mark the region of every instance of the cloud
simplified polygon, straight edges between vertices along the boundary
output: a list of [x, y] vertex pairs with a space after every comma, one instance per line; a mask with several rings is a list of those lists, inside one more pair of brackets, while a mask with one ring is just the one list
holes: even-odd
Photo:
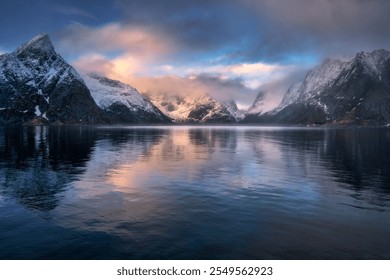
[[172, 38], [177, 46], [188, 56], [188, 52], [196, 53], [200, 56], [205, 53], [217, 55], [224, 51], [224, 56], [235, 63], [242, 62], [251, 63], [261, 61], [282, 63], [293, 56], [297, 57], [309, 54], [317, 55], [321, 57], [334, 54], [352, 54], [358, 51], [390, 47], [390, 18], [387, 14], [390, 9], [390, 2], [386, 0], [375, 0], [371, 1], [357, 0], [317, 0], [313, 1], [305, 0], [293, 0], [289, 1], [273, 0], [238, 0], [226, 1], [220, 0], [202, 1], [192, 1], [170, 0], [165, 1], [149, 0], [146, 6], [142, 0], [127, 1], [119, 0], [118, 2], [123, 12], [123, 21], [147, 26]]
[[242, 64], [230, 66], [227, 69], [233, 73], [242, 75], [249, 74], [257, 73], [272, 72], [281, 68], [283, 68], [280, 66], [275, 64], [255, 63], [250, 64], [246, 63]]
[[264, 93], [264, 102], [265, 106], [263, 108], [264, 112], [271, 110], [279, 105], [284, 95], [290, 87], [302, 79], [305, 75], [308, 69], [303, 67], [302, 68], [296, 67], [295, 69], [291, 69], [291, 71], [284, 73], [286, 74], [275, 79], [271, 79], [267, 82], [266, 82], [259, 86], [257, 90]]
[[221, 101], [235, 100], [243, 107], [249, 107], [252, 103], [259, 91], [265, 92], [267, 98], [273, 106], [277, 106], [276, 102], [280, 100], [282, 96], [286, 91], [289, 85], [298, 80], [298, 76], [294, 75], [299, 67], [295, 65], [283, 65], [259, 63], [247, 64], [221, 65], [214, 65], [202, 67], [193, 67], [166, 65], [146, 66], [135, 58], [127, 54], [111, 59], [98, 54], [91, 54], [82, 57], [73, 63], [77, 69], [83, 72], [97, 72], [110, 78], [120, 80], [130, 84], [143, 92], [156, 93], [167, 93], [177, 95], [201, 95], [208, 94]]
[[253, 35], [251, 31], [253, 23], [251, 18], [247, 17], [247, 12], [238, 1], [208, 0], [187, 1], [175, 0], [160, 1], [156, 0], [149, 0], [145, 5], [145, 1], [137, 0], [132, 1], [120, 0], [118, 2], [123, 12], [122, 21], [125, 23], [146, 26], [171, 39], [180, 51], [180, 59], [189, 60], [214, 57], [219, 55], [221, 51], [225, 53], [234, 53], [243, 48], [251, 36]]
[[[83, 72], [95, 72], [103, 74], [111, 78], [117, 79], [126, 82], [132, 82], [134, 76], [141, 75], [145, 72], [150, 74], [151, 69], [157, 65], [162, 65], [158, 62], [164, 63], [164, 59], [165, 55], [169, 56], [175, 49], [167, 38], [162, 38], [161, 36], [146, 28], [131, 26], [125, 26], [115, 23], [111, 23], [106, 25], [98, 27], [91, 27], [79, 24], [71, 24], [64, 30], [58, 34], [59, 41], [58, 44], [60, 52], [64, 52], [73, 57], [72, 62], [77, 68]], [[166, 65], [160, 69], [164, 72], [170, 70]]]
[[139, 26], [121, 25], [117, 23], [112, 23], [99, 27], [91, 27], [80, 24], [71, 24], [58, 34], [59, 40], [59, 47], [63, 52], [67, 53], [71, 52], [72, 54], [77, 53], [81, 54], [90, 53], [98, 53], [105, 54], [126, 52], [143, 59], [148, 58], [152, 59], [170, 53], [175, 50], [169, 39], [165, 38], [151, 30]]
[[[294, 62], [317, 63], [325, 56], [337, 54], [353, 54], [359, 51], [390, 47], [390, 18], [386, 15], [390, 7], [390, 2], [386, 0], [365, 1], [361, 0], [318, 0], [314, 1], [302, 0], [281, 1], [277, 0], [234, 0], [230, 1], [214, 0], [183, 1], [179, 0], [160, 1], [156, 0], [143, 1], [139, 0], [128, 1], [118, 0], [114, 5], [123, 13], [117, 17], [116, 22], [97, 27], [89, 27], [82, 25], [72, 25], [61, 34], [64, 52], [68, 49], [79, 50], [89, 47], [94, 52], [112, 52], [124, 50], [139, 55], [157, 53], [159, 58], [168, 55], [185, 64], [194, 61], [210, 62], [219, 57], [221, 64], [256, 63], [261, 62], [282, 64]], [[165, 64], [176, 64], [167, 60]]]
[[236, 62], [256, 62], [260, 61], [275, 62], [282, 62], [289, 58], [291, 54], [300, 55], [315, 53], [324, 56], [341, 53], [350, 54], [363, 50], [370, 50], [383, 47], [390, 48], [390, 18], [388, 14], [390, 7], [390, 2], [386, 0], [375, 0], [371, 1], [357, 0], [317, 0], [313, 1], [305, 0], [293, 0], [289, 1], [273, 0], [242, 0], [224, 1], [220, 0], [204, 1], [190, 1], [170, 0], [166, 1], [150, 0], [146, 6], [142, 0], [127, 1], [121, 0], [119, 4], [123, 10], [125, 22], [135, 23], [152, 27], [174, 39], [176, 44], [186, 51], [205, 52], [217, 52], [222, 49], [230, 60]]
[[221, 101], [226, 101], [233, 100], [237, 101], [244, 106], [248, 106], [252, 103], [254, 99], [257, 94], [257, 90], [249, 87], [245, 85], [244, 79], [236, 78], [227, 78], [223, 76], [212, 75], [207, 73], [203, 73], [197, 76], [192, 77], [192, 81], [194, 81], [198, 86], [203, 88], [205, 92], [217, 99]]
[[[361, 0], [318, 0], [314, 1], [302, 0], [281, 1], [277, 0], [206, 0], [191, 1], [171, 0], [162, 1], [118, 0], [114, 3], [122, 14], [114, 21], [96, 26], [77, 24], [72, 24], [58, 33], [60, 51], [66, 54], [76, 56], [72, 59], [78, 69], [85, 71], [99, 71], [109, 77], [125, 81], [145, 91], [165, 91], [189, 94], [208, 93], [220, 99], [235, 99], [246, 104], [253, 100], [259, 90], [264, 91], [270, 103], [275, 104], [279, 101], [289, 86], [304, 76], [305, 71], [327, 55], [350, 55], [362, 50], [390, 47], [390, 18], [386, 15], [390, 7], [390, 2], [382, 0], [365, 1]], [[74, 9], [67, 13], [78, 13]]]
[[95, 73], [99, 74], [112, 76], [113, 75], [109, 73], [112, 73], [114, 68], [114, 64], [108, 59], [104, 56], [100, 54], [95, 53], [91, 53], [91, 54], [86, 55], [73, 62], [73, 65], [79, 70], [86, 73]]
[[87, 11], [77, 7], [72, 7], [54, 4], [53, 3], [52, 8], [53, 10], [64, 15], [71, 16], [83, 17], [89, 19], [98, 19], [94, 15], [88, 12]]
[[258, 88], [264, 84], [272, 81], [281, 79], [295, 71], [300, 66], [287, 64], [288, 65], [283, 65], [268, 63], [264, 63], [260, 62], [258, 63], [248, 63], [231, 65], [226, 67], [221, 71], [232, 77], [237, 76], [242, 78], [246, 86], [252, 88]]
[[224, 101], [235, 100], [244, 106], [249, 107], [253, 101], [257, 93], [256, 90], [246, 87], [240, 79], [231, 79], [203, 73], [203, 74], [184, 77], [174, 76], [152, 77], [138, 77], [134, 79], [132, 84], [139, 90], [142, 92], [146, 92], [150, 94], [158, 94], [165, 93], [163, 94], [181, 95], [202, 96], [206, 94], [211, 96], [220, 101]]
[[108, 77], [114, 79], [129, 83], [133, 82], [136, 75], [140, 72], [144, 71], [145, 68], [138, 58], [131, 56], [133, 55], [126, 54], [110, 59], [102, 55], [98, 54], [89, 54], [79, 58], [79, 59], [73, 62], [73, 65], [80, 71], [86, 73], [97, 73]]
[[257, 23], [256, 27], [263, 38], [254, 46], [258, 50], [253, 49], [251, 53], [275, 55], [281, 57], [289, 52], [301, 52], [314, 51], [324, 55], [345, 53], [350, 54], [363, 50], [370, 50], [385, 47], [390, 47], [390, 31], [388, 27], [390, 23], [388, 12], [390, 8], [390, 2], [386, 0], [375, 0], [371, 1], [357, 0], [318, 0], [314, 1], [302, 0], [281, 1], [269, 0], [258, 1], [254, 0], [242, 0], [243, 4], [257, 15], [260, 20]]

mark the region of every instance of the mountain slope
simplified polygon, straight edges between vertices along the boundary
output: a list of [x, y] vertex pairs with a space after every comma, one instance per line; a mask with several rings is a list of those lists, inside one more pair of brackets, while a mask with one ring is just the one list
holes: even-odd
[[134, 88], [127, 84], [95, 74], [83, 74], [82, 76], [86, 84], [90, 91], [93, 98], [98, 106], [104, 111], [111, 122], [118, 123], [155, 123], [170, 122], [170, 119], [166, 117], [163, 113], [144, 97]]
[[14, 124], [47, 122], [76, 123], [97, 123], [105, 121], [102, 112], [97, 106], [91, 96], [89, 91], [84, 82], [75, 69], [66, 62], [55, 50], [48, 35], [44, 34], [40, 34], [11, 53], [0, 56], [0, 124]]
[[370, 53], [360, 52], [350, 61], [344, 61], [327, 59], [318, 67], [308, 72], [305, 78], [300, 82], [294, 85], [288, 90], [279, 106], [273, 110], [264, 114], [256, 115], [248, 115], [244, 120], [265, 123], [298, 124], [348, 124], [371, 125], [384, 125], [390, 123], [390, 52], [385, 50], [377, 50]]

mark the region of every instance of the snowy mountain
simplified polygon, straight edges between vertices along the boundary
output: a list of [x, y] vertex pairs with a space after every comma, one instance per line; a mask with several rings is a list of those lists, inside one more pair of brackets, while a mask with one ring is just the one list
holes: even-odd
[[211, 97], [207, 95], [197, 97], [193, 96], [162, 94], [149, 94], [148, 97], [151, 102], [176, 123], [227, 123], [236, 122], [235, 118], [225, 105]]
[[264, 92], [259, 92], [253, 103], [248, 109], [243, 118], [246, 122], [251, 121], [252, 119], [256, 120], [264, 111], [265, 103], [265, 96]]
[[347, 60], [327, 59], [319, 66], [308, 72], [304, 79], [289, 89], [278, 107], [271, 111], [263, 114], [248, 114], [244, 121], [253, 121], [265, 123], [308, 124], [322, 124], [326, 123], [343, 124], [381, 125], [390, 123], [390, 52], [385, 50], [377, 50], [370, 53], [362, 52], [357, 54], [353, 59]]
[[116, 80], [109, 79], [103, 76], [95, 74], [83, 74], [82, 77], [90, 91], [93, 98], [98, 106], [103, 110], [104, 110], [107, 116], [112, 122], [118, 123], [127, 123], [131, 122], [144, 123], [153, 123], [170, 122], [170, 120], [157, 108], [134, 88], [129, 85]]
[[90, 93], [84, 82], [75, 69], [66, 62], [55, 50], [47, 34], [40, 34], [11, 53], [0, 55], [0, 124], [43, 123], [47, 122], [74, 123], [92, 123], [103, 122], [104, 118], [101, 111], [96, 105], [90, 94]]
[[289, 105], [300, 101], [309, 99], [321, 94], [322, 90], [331, 83], [339, 76], [342, 71], [348, 67], [349, 63], [348, 61], [326, 59], [322, 64], [314, 69], [309, 71], [306, 76], [304, 80], [292, 86], [282, 100], [280, 105], [276, 108], [275, 112], [279, 111]]
[[228, 101], [222, 102], [222, 103], [233, 117], [234, 117], [237, 122], [241, 120], [245, 117], [246, 111], [244, 110], [239, 109], [235, 101], [233, 100]]

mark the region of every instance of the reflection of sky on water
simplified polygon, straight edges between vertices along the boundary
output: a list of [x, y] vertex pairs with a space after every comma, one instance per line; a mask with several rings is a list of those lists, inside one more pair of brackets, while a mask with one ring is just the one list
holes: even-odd
[[[223, 127], [101, 128], [37, 128], [3, 131], [0, 139], [0, 207], [3, 211], [0, 217], [8, 229], [3, 235], [15, 232], [22, 234], [33, 228], [32, 221], [36, 224], [35, 232], [50, 230], [59, 238], [64, 238], [64, 247], [72, 239], [93, 246], [105, 236], [108, 240], [103, 251], [94, 247], [96, 256], [105, 256], [104, 250], [111, 250], [109, 256], [119, 258], [151, 258], [154, 252], [156, 258], [189, 258], [214, 258], [293, 258], [298, 255], [313, 258], [347, 258], [355, 253], [370, 258], [390, 254], [390, 243], [381, 243], [390, 232], [388, 173], [389, 161], [384, 155], [389, 151], [388, 134], [385, 130], [292, 129], [243, 127], [235, 128]], [[128, 244], [122, 249], [119, 244], [124, 242]]]
[[[294, 139], [295, 131], [291, 131], [288, 143], [284, 134], [275, 135], [273, 130], [267, 131], [219, 128], [213, 129], [179, 128], [181, 129], [162, 130], [162, 135], [158, 135], [158, 139], [151, 144], [149, 138], [144, 142], [125, 142], [113, 149], [107, 141], [97, 142], [85, 171], [76, 185], [77, 199], [85, 197], [90, 199], [95, 196], [99, 196], [99, 204], [102, 196], [107, 195], [126, 208], [128, 201], [135, 203], [139, 211], [145, 207], [149, 211], [163, 212], [171, 200], [183, 199], [182, 193], [189, 192], [185, 199], [193, 195], [218, 196], [227, 200], [242, 197], [259, 199], [258, 203], [270, 206], [274, 203], [279, 204], [280, 200], [286, 202], [279, 208], [299, 214], [315, 209], [318, 202], [325, 197], [332, 198], [330, 205], [340, 203], [338, 196], [340, 192], [352, 195], [348, 189], [340, 190], [337, 176], [327, 169], [318, 151], [324, 148], [323, 143], [326, 131], [307, 132], [311, 137], [304, 136], [304, 143], [300, 137]], [[343, 203], [354, 204], [354, 199], [349, 196], [342, 196]], [[137, 199], [141, 192], [143, 204], [137, 205]], [[175, 191], [182, 194], [178, 198]], [[111, 219], [109, 213], [106, 218]], [[103, 211], [102, 206], [98, 211]], [[115, 193], [121, 193], [115, 197]]]

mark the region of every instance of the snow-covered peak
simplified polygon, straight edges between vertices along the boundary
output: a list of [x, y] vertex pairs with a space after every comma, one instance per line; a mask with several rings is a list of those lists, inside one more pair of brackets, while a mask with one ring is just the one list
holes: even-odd
[[244, 110], [240, 110], [237, 105], [237, 103], [233, 100], [228, 101], [222, 102], [222, 103], [226, 108], [231, 115], [236, 119], [236, 121], [242, 120], [245, 116], [246, 111]]
[[264, 101], [265, 97], [265, 93], [263, 92], [259, 92], [255, 99], [253, 103], [249, 108], [247, 111], [250, 114], [259, 114], [263, 112], [264, 110], [265, 103]]
[[286, 94], [277, 109], [281, 109], [288, 105], [298, 101], [306, 100], [321, 93], [323, 89], [331, 83], [335, 82], [336, 78], [340, 75], [342, 71], [350, 69], [357, 63], [363, 64], [366, 70], [373, 75], [377, 75], [382, 71], [386, 60], [390, 59], [390, 52], [383, 49], [381, 49], [370, 52], [359, 52], [354, 59], [332, 59], [328, 58], [324, 60], [322, 64], [309, 71], [304, 79], [291, 87]]
[[[4, 69], [12, 69], [14, 78], [22, 80], [29, 86], [38, 87], [42, 90], [47, 86], [63, 82], [67, 83], [76, 80], [83, 82], [76, 70], [71, 66], [55, 51], [54, 47], [47, 34], [41, 34], [17, 48], [16, 50], [8, 54], [4, 54], [0, 59], [0, 78], [3, 76], [2, 73]], [[11, 77], [6, 78], [10, 79]]]
[[136, 89], [129, 85], [116, 80], [113, 80], [103, 76], [93, 73], [88, 74], [82, 74], [83, 79], [90, 91], [93, 98], [99, 107], [103, 109], [107, 109], [109, 107], [114, 104], [122, 104], [129, 108], [135, 110], [141, 108], [145, 110], [154, 112], [155, 109]]
[[102, 120], [99, 109], [93, 101], [88, 90], [83, 81], [75, 69], [66, 62], [55, 50], [48, 35], [44, 34], [40, 34], [21, 46], [11, 53], [3, 55], [0, 59], [0, 95], [3, 94], [4, 101], [3, 106], [18, 112], [22, 112], [23, 115], [13, 116], [12, 122], [21, 123], [34, 120], [34, 118], [42, 118], [52, 122], [57, 121], [64, 122], [77, 123], [82, 122], [89, 123]]
[[158, 94], [149, 94], [148, 97], [155, 106], [166, 115], [176, 122], [180, 123], [185, 122], [190, 122], [203, 123], [219, 119], [221, 120], [234, 121], [235, 119], [234, 115], [230, 113], [228, 109], [225, 105], [208, 95], [188, 95], [180, 94], [178, 95], [166, 93], [160, 93]]
[[334, 59], [326, 58], [322, 64], [309, 71], [304, 79], [290, 87], [285, 95], [282, 100], [279, 106], [273, 110], [273, 113], [277, 112], [281, 110], [285, 107], [291, 104], [300, 100], [305, 100], [316, 95], [320, 94], [323, 89], [337, 78], [343, 70], [347, 68], [351, 64], [350, 61], [339, 59]]
[[323, 63], [319, 66], [310, 71], [309, 71], [301, 85], [301, 91], [305, 93], [315, 94], [325, 86], [334, 80], [348, 64], [348, 62], [337, 59], [325, 59]]
[[237, 105], [235, 101], [234, 100], [230, 100], [228, 101], [222, 102], [225, 107], [230, 111], [228, 112], [233, 112], [233, 113], [239, 110]]
[[54, 53], [55, 51], [54, 47], [48, 35], [46, 34], [40, 34], [35, 37], [26, 43], [17, 48], [14, 53], [17, 55], [20, 55], [27, 52], [31, 52], [36, 53], [34, 52], [45, 53]]
[[366, 68], [366, 70], [367, 70], [375, 75], [379, 73], [383, 70], [384, 62], [390, 58], [390, 52], [384, 49], [379, 49], [372, 52], [361, 52], [357, 54], [355, 58], [356, 62], [362, 63]]

